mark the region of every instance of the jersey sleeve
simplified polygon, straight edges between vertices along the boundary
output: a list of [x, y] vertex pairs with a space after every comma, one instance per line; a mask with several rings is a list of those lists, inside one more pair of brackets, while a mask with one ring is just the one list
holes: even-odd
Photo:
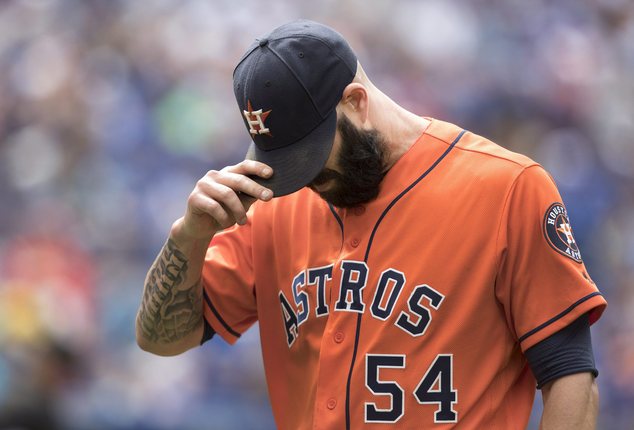
[[251, 234], [252, 228], [250, 213], [246, 225], [240, 226], [236, 225], [215, 235], [210, 243], [203, 268], [202, 275], [204, 305], [204, 317], [214, 331], [230, 344], [234, 344], [237, 340], [257, 319], [257, 315], [252, 258]]
[[565, 207], [553, 180], [541, 166], [533, 165], [525, 168], [516, 178], [507, 196], [497, 239], [499, 262], [496, 284], [496, 295], [502, 305], [508, 325], [514, 332], [523, 351], [565, 327], [585, 313], [589, 313], [591, 325], [599, 318], [607, 304], [597, 287], [588, 274], [573, 234]]

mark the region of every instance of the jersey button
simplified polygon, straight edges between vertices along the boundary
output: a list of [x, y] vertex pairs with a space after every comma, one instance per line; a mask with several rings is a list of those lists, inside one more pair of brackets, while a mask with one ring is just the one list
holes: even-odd
[[364, 206], [356, 206], [353, 210], [354, 215], [359, 216], [363, 215], [364, 214], [366, 209], [365, 208]]
[[342, 343], [345, 337], [345, 335], [343, 332], [339, 332], [339, 331], [335, 333], [334, 338], [335, 342], [338, 343]]
[[352, 247], [353, 247], [357, 248], [360, 243], [359, 239], [355, 238], [353, 238], [350, 243]]
[[337, 403], [337, 401], [335, 398], [331, 398], [327, 400], [327, 405], [326, 405], [328, 409], [332, 410], [336, 407]]

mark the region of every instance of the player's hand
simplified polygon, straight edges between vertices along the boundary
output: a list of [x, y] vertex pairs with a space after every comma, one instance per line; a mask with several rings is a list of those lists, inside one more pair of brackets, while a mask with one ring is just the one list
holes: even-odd
[[241, 225], [246, 223], [246, 213], [251, 205], [257, 200], [269, 201], [273, 196], [273, 192], [252, 180], [248, 176], [270, 177], [273, 173], [272, 169], [265, 164], [252, 160], [245, 160], [236, 165], [226, 167], [219, 171], [212, 170], [199, 180], [188, 199], [185, 216], [181, 220], [181, 231], [188, 237], [194, 239], [209, 239], [217, 232], [237, 223]]

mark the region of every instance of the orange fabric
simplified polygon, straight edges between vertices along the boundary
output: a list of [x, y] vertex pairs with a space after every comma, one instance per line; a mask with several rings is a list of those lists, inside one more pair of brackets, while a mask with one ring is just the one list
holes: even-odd
[[386, 175], [379, 198], [361, 208], [334, 211], [309, 189], [265, 203], [256, 203], [249, 213], [249, 225], [231, 228], [212, 239], [203, 275], [206, 297], [205, 318], [229, 344], [255, 322], [259, 322], [265, 368], [273, 412], [279, 429], [346, 429], [379, 428], [451, 428], [524, 429], [528, 421], [536, 385], [522, 352], [590, 310], [595, 322], [607, 304], [587, 275], [585, 267], [547, 244], [543, 223], [548, 208], [561, 199], [553, 182], [541, 167], [526, 157], [508, 151], [483, 138], [436, 119]]

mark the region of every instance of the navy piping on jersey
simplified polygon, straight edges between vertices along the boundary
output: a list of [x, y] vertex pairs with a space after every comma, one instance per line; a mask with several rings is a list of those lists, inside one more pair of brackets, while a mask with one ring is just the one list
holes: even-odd
[[[375, 235], [381, 222], [385, 217], [391, 208], [407, 193], [413, 188], [433, 170], [446, 156], [455, 146], [460, 139], [465, 134], [466, 130], [462, 130], [442, 155], [420, 176], [391, 201], [380, 216], [375, 225], [370, 236], [364, 259], [366, 263], [369, 257], [370, 249]], [[346, 430], [350, 430], [350, 389], [352, 374], [357, 354], [360, 335], [361, 321], [362, 314], [358, 314], [353, 352], [346, 387], [346, 399], [345, 403], [346, 421]], [[331, 209], [337, 218], [336, 214], [331, 206]], [[337, 220], [341, 223], [341, 220]], [[343, 224], [342, 229], [343, 232]]]
[[392, 201], [386, 208], [379, 218], [372, 231], [364, 259], [366, 263], [369, 256], [370, 248], [379, 225], [390, 209], [407, 193], [414, 187], [432, 171], [445, 157], [454, 147], [464, 134], [467, 131], [463, 129], [447, 149], [424, 173], [411, 184], [396, 197]]
[[215, 316], [225, 329], [232, 335], [237, 338], [241, 337], [240, 333], [239, 333], [234, 330], [226, 323], [212, 303], [207, 293], [203, 289], [203, 296], [205, 301]]
[[331, 211], [339, 225], [341, 230], [342, 236], [343, 234], [344, 228], [343, 223], [341, 219], [337, 213], [336, 213], [335, 209], [332, 204], [328, 203], [328, 205]]
[[520, 343], [522, 342], [532, 335], [538, 332], [544, 328], [560, 319], [566, 315], [579, 305], [597, 295], [601, 295], [601, 292], [594, 292], [580, 299], [576, 302], [571, 305], [566, 309], [554, 317], [542, 324], [531, 330], [519, 338], [518, 340]]

